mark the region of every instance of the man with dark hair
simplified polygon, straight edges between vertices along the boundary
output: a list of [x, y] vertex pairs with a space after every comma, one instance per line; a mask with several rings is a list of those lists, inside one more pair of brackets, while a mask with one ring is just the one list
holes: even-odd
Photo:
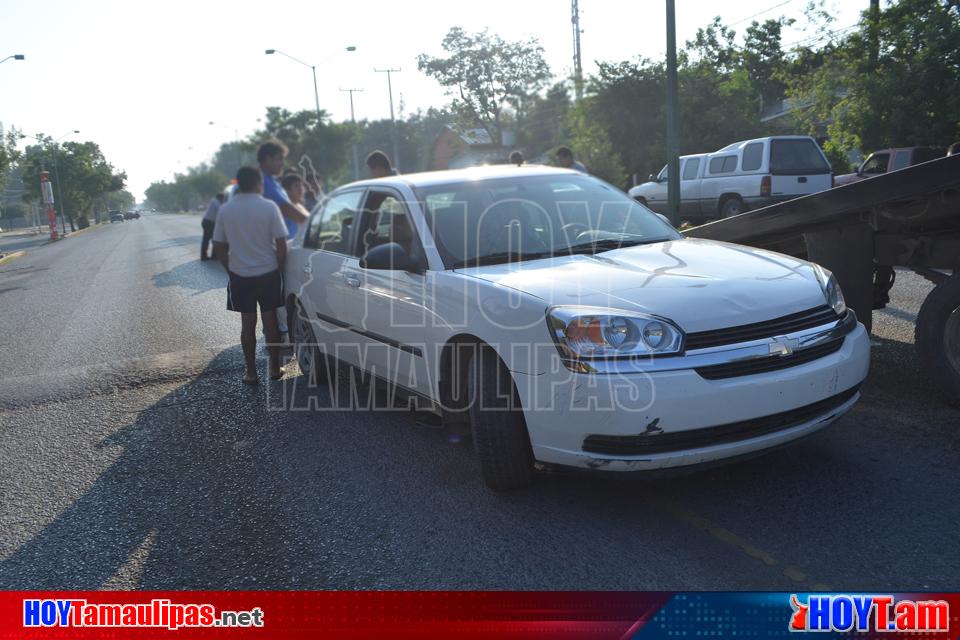
[[281, 378], [280, 357], [280, 335], [276, 310], [284, 307], [283, 279], [282, 275], [287, 255], [286, 228], [278, 206], [273, 202], [262, 197], [264, 188], [261, 172], [253, 167], [241, 167], [237, 174], [237, 193], [219, 209], [213, 236], [214, 254], [228, 272], [227, 309], [241, 314], [241, 340], [245, 361], [244, 384], [257, 384], [256, 355], [257, 308], [259, 307], [268, 346], [270, 379], [275, 380]]
[[202, 230], [201, 255], [201, 260], [204, 261], [212, 259], [208, 252], [209, 245], [212, 238], [218, 212], [225, 199], [223, 192], [216, 194], [210, 201], [201, 222]]
[[572, 150], [569, 147], [563, 146], [558, 148], [555, 154], [555, 158], [557, 163], [560, 167], [572, 169], [585, 174], [588, 173], [587, 168], [581, 163], [575, 160]]
[[308, 212], [303, 206], [292, 203], [277, 177], [282, 174], [288, 150], [284, 144], [277, 140], [268, 140], [260, 145], [257, 154], [257, 159], [262, 173], [263, 187], [263, 197], [276, 203], [280, 209], [288, 234], [288, 239], [295, 237], [301, 224], [305, 222], [308, 216]]
[[381, 178], [390, 176], [395, 174], [389, 158], [386, 153], [380, 150], [375, 150], [368, 155], [366, 159], [366, 164], [372, 178]]
[[284, 175], [281, 181], [281, 185], [292, 203], [305, 206], [304, 198], [305, 192], [305, 184], [301, 177], [295, 173], [289, 173]]

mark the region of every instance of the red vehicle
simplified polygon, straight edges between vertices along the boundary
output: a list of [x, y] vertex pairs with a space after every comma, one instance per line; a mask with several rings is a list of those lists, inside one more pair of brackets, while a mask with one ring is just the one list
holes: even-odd
[[835, 187], [855, 182], [902, 169], [945, 156], [946, 152], [944, 148], [930, 147], [905, 147], [879, 150], [869, 155], [853, 173], [836, 176], [835, 181]]

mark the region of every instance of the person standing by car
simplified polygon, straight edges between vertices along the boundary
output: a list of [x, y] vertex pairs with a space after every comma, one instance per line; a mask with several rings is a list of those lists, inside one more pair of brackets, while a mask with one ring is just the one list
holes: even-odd
[[201, 255], [201, 261], [211, 260], [212, 258], [208, 251], [209, 245], [213, 235], [216, 220], [218, 212], [225, 198], [223, 193], [217, 193], [209, 202], [205, 213], [201, 221], [202, 228]]
[[276, 309], [284, 307], [283, 280], [282, 276], [287, 254], [287, 229], [278, 206], [273, 202], [262, 197], [263, 183], [261, 173], [253, 167], [243, 167], [237, 172], [238, 192], [219, 211], [213, 237], [214, 254], [228, 272], [227, 309], [241, 314], [241, 341], [245, 362], [244, 384], [257, 384], [256, 355], [257, 307], [259, 307], [268, 346], [270, 379], [275, 380], [281, 378], [280, 357], [280, 336]]
[[575, 160], [572, 150], [568, 147], [562, 146], [555, 152], [555, 158], [558, 166], [565, 168], [572, 169], [584, 174], [588, 174], [589, 173], [585, 165]]
[[268, 140], [258, 147], [257, 158], [261, 170], [263, 186], [263, 197], [276, 203], [280, 209], [288, 234], [288, 239], [295, 237], [300, 225], [307, 221], [308, 211], [301, 205], [297, 205], [292, 202], [280, 182], [279, 177], [282, 173], [288, 150], [284, 144], [277, 140]]
[[306, 185], [304, 181], [299, 175], [293, 173], [282, 176], [281, 185], [292, 204], [306, 207], [305, 197], [306, 193]]

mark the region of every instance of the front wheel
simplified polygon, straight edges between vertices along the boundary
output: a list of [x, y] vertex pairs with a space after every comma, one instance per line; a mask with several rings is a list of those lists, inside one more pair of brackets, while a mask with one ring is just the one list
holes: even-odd
[[472, 360], [468, 379], [469, 395], [469, 414], [473, 437], [482, 475], [487, 486], [496, 491], [506, 491], [524, 487], [532, 481], [534, 470], [534, 458], [524, 418], [515, 387], [509, 372], [491, 347], [478, 347]]
[[326, 359], [319, 349], [312, 325], [306, 311], [302, 305], [298, 303], [294, 306], [296, 318], [292, 323], [288, 317], [288, 325], [292, 325], [293, 333], [294, 353], [297, 359], [298, 366], [302, 374], [306, 376], [310, 383], [317, 384], [325, 382], [327, 378], [326, 371], [327, 364]]
[[925, 300], [918, 315], [915, 333], [915, 341], [920, 361], [921, 373], [943, 396], [950, 403], [960, 407], [960, 274], [956, 273], [953, 276], [938, 284]]

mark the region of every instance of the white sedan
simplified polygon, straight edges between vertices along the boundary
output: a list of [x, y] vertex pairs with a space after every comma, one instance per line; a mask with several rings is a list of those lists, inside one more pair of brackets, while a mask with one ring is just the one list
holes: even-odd
[[509, 166], [404, 175], [349, 184], [331, 193], [317, 209], [287, 258], [286, 285], [300, 367], [314, 379], [322, 379], [326, 363], [335, 362], [376, 377], [429, 405], [448, 424], [469, 424], [485, 483], [497, 491], [520, 487], [531, 481], [536, 462], [624, 472], [681, 467], [753, 454], [804, 437], [828, 425], [856, 402], [869, 364], [869, 340], [830, 273], [814, 264], [779, 254], [731, 244], [684, 238], [662, 219], [601, 180], [563, 169]]

